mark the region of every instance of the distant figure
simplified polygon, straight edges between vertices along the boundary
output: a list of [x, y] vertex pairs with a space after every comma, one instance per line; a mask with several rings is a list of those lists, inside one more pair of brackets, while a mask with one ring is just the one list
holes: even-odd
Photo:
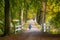
[[32, 27], [32, 24], [29, 24], [29, 29], [33, 28]]
[[35, 19], [34, 18], [30, 20], [29, 20], [28, 24], [29, 22], [29, 29], [31, 29], [35, 24]]

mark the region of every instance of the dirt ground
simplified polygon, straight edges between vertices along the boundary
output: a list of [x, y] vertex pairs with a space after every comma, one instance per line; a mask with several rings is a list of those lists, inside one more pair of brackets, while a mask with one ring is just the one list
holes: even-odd
[[2, 37], [0, 37], [0, 40], [60, 40], [60, 35], [56, 35], [45, 33], [37, 31], [38, 32], [35, 31], [33, 32], [24, 32], [17, 34], [13, 34], [8, 36]]

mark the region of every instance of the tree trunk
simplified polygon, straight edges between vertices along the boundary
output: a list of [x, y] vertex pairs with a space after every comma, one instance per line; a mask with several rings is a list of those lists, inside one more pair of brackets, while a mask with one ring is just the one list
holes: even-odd
[[10, 33], [10, 16], [9, 12], [10, 6], [9, 0], [5, 0], [5, 11], [4, 9], [5, 13], [5, 23], [4, 32], [4, 36], [7, 35], [11, 34]]
[[24, 9], [21, 9], [21, 25], [23, 25], [23, 13]]
[[29, 5], [27, 3], [26, 12], [25, 22], [27, 22], [28, 11], [29, 9]]
[[41, 7], [40, 10], [39, 8], [36, 16], [38, 17], [36, 18], [38, 23], [39, 24], [41, 25], [42, 23], [42, 12]]
[[[41, 6], [39, 10], [38, 8], [37, 16], [37, 20], [38, 24], [40, 24], [42, 27], [42, 32], [44, 32], [44, 24], [46, 21], [46, 5], [45, 0], [43, 0], [42, 2], [41, 0], [42, 8]], [[42, 9], [43, 9], [43, 10], [42, 11]]]
[[23, 19], [25, 20], [22, 20], [26, 23], [27, 22], [28, 10], [29, 9], [24, 9], [23, 12], [24, 10]]
[[21, 7], [20, 7], [19, 18], [19, 25], [21, 25]]
[[46, 4], [45, 0], [43, 0], [42, 3], [43, 8], [43, 12], [42, 15], [43, 13], [42, 17], [43, 15], [42, 20], [42, 32], [44, 32], [44, 27], [46, 27], [46, 25], [44, 25], [46, 21]]
[[46, 18], [46, 2], [44, 1], [42, 2], [43, 8], [43, 20], [45, 24]]

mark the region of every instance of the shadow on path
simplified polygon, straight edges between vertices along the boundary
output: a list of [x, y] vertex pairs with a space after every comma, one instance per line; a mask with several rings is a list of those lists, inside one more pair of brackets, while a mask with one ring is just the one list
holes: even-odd
[[44, 33], [40, 31], [33, 31], [29, 30], [31, 31], [25, 31], [18, 34], [13, 34], [8, 36], [2, 37], [0, 37], [0, 40], [60, 40], [60, 35], [55, 35], [44, 32]]

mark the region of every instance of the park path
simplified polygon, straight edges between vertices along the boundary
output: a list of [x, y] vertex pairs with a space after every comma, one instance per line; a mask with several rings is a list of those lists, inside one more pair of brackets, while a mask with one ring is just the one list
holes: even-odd
[[30, 30], [28, 26], [27, 31], [37, 31], [41, 29], [37, 29], [39, 28], [35, 25], [36, 22], [31, 19], [31, 20], [28, 21], [28, 24], [31, 24], [32, 26]]
[[39, 31], [41, 30], [36, 27], [36, 26], [32, 26], [32, 28], [31, 29], [27, 28], [27, 31]]
[[60, 40], [60, 35], [56, 35], [50, 34], [46, 32], [40, 32], [42, 31], [35, 26], [34, 26], [30, 29], [32, 30], [29, 30], [23, 31], [17, 34], [14, 34], [8, 35], [4, 37], [0, 37], [0, 40]]
[[25, 31], [26, 33], [33, 32], [41, 32], [41, 29], [39, 29], [35, 26], [31, 26], [33, 27], [30, 29], [29, 28]]
[[31, 29], [29, 33], [29, 31], [25, 31], [17, 34], [13, 34], [8, 36], [2, 37], [0, 37], [0, 40], [60, 40], [60, 35], [55, 35], [44, 32], [45, 33], [38, 31], [31, 31]]

